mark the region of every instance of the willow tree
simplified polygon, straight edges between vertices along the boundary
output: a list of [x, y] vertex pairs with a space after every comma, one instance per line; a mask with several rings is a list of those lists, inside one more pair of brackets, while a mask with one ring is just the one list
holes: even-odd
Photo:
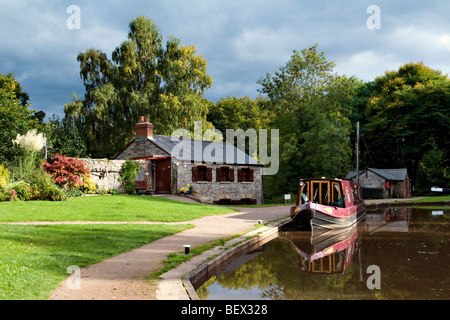
[[207, 60], [198, 53], [194, 45], [184, 46], [179, 39], [170, 36], [164, 45], [162, 36], [153, 21], [142, 16], [130, 22], [128, 39], [124, 41], [113, 51], [111, 60], [100, 50], [90, 49], [78, 55], [77, 59], [80, 64], [80, 74], [86, 90], [84, 98], [80, 99], [75, 96], [72, 103], [65, 105], [65, 115], [78, 129], [87, 145], [88, 151], [92, 156], [109, 157], [119, 152], [134, 135], [133, 128], [139, 116], [143, 115], [150, 118], [154, 126], [156, 134], [171, 134], [174, 129], [183, 128], [193, 131], [194, 121], [202, 121], [204, 130], [212, 126], [206, 121], [209, 103], [204, 97], [204, 92], [212, 86], [212, 79], [207, 73]]

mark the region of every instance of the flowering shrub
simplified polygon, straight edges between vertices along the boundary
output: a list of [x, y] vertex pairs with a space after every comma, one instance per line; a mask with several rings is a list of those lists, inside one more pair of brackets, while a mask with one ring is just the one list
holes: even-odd
[[8, 185], [6, 195], [11, 201], [21, 200], [26, 201], [31, 199], [32, 197], [32, 189], [30, 185], [24, 181], [20, 181], [14, 182]]
[[188, 186], [180, 188], [179, 191], [180, 194], [191, 194], [195, 192], [193, 189], [194, 189], [192, 185], [188, 184], [186, 185]]
[[13, 189], [12, 189], [8, 192], [10, 193], [10, 197], [11, 201], [16, 201], [17, 199], [17, 195], [15, 190]]
[[74, 158], [69, 158], [64, 155], [55, 155], [53, 159], [48, 162], [43, 163], [46, 170], [52, 177], [56, 184], [57, 184], [65, 189], [70, 190], [80, 187], [84, 185], [84, 179], [89, 177], [89, 170], [86, 166], [84, 162], [78, 159]]

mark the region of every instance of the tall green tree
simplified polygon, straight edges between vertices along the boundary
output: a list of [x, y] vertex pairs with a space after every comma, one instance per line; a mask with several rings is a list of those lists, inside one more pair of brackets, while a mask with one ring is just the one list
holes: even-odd
[[[264, 105], [267, 101], [267, 99], [260, 97], [253, 99], [247, 96], [245, 97], [229, 97], [223, 98], [216, 102], [216, 104], [210, 107], [207, 119], [209, 121], [214, 125], [214, 127], [222, 133], [224, 140], [226, 139], [226, 129], [232, 129], [236, 130], [240, 129], [249, 134], [249, 138], [245, 142], [245, 150], [238, 142], [236, 138], [234, 142], [236, 147], [241, 148], [247, 153], [251, 153], [250, 148], [250, 141], [252, 134], [250, 130], [254, 130], [256, 139], [259, 141], [259, 129], [270, 129], [272, 119], [275, 114], [270, 111], [270, 109], [264, 107]], [[258, 154], [249, 154], [258, 160]]]
[[299, 52], [295, 51], [288, 63], [273, 75], [269, 74], [258, 82], [262, 87], [259, 92], [267, 95], [268, 100], [267, 107], [276, 114], [272, 126], [280, 129], [280, 170], [276, 176], [265, 179], [265, 191], [268, 197], [288, 192], [296, 192], [298, 179], [317, 176], [340, 177], [345, 176], [350, 167], [351, 151], [350, 140], [351, 124], [349, 118], [351, 108], [349, 100], [353, 93], [356, 80], [333, 73], [334, 63], [327, 60], [323, 52], [318, 52], [316, 45]]
[[207, 118], [214, 126], [214, 128], [220, 130], [224, 135], [227, 129], [241, 129], [245, 130], [252, 129], [258, 130], [259, 129], [266, 128], [270, 122], [269, 110], [263, 110], [261, 106], [263, 103], [262, 99], [252, 99], [247, 96], [245, 97], [228, 97], [220, 99], [209, 111]]
[[204, 98], [204, 92], [212, 86], [212, 79], [207, 73], [207, 61], [203, 56], [198, 54], [195, 46], [182, 45], [180, 40], [171, 36], [164, 45], [162, 36], [153, 21], [142, 16], [130, 22], [128, 38], [113, 51], [111, 61], [102, 51], [91, 49], [77, 55], [80, 66], [80, 74], [86, 89], [84, 99], [74, 98], [73, 102], [65, 107], [65, 117], [77, 127], [85, 142], [89, 153], [93, 156], [113, 156], [125, 146], [134, 136], [133, 129], [140, 115], [148, 116], [154, 125], [155, 133], [170, 135], [174, 129], [183, 128], [193, 131], [194, 121], [202, 121], [204, 130], [212, 127], [206, 120], [209, 102]]
[[[374, 162], [378, 167], [406, 167], [413, 182], [421, 181], [423, 187], [425, 182], [419, 173], [419, 167], [427, 162], [429, 166], [438, 163], [442, 170], [441, 182], [446, 184], [449, 180], [448, 173], [450, 153], [450, 79], [439, 70], [434, 70], [421, 63], [409, 63], [402, 66], [396, 71], [390, 71], [374, 80], [374, 91], [367, 107], [367, 123], [362, 129], [367, 139], [371, 149]], [[435, 160], [439, 154], [441, 161]], [[428, 171], [436, 170], [428, 167]], [[443, 173], [447, 167], [447, 174]], [[422, 172], [427, 171], [422, 167]], [[432, 187], [429, 185], [424, 188]]]
[[65, 155], [69, 157], [88, 157], [86, 145], [80, 135], [77, 128], [73, 126], [73, 124], [67, 121], [60, 120], [58, 116], [54, 115], [45, 123], [44, 129], [47, 139], [47, 157], [50, 158], [56, 154]]
[[17, 134], [25, 134], [28, 130], [39, 127], [39, 121], [35, 116], [35, 111], [30, 109], [29, 96], [23, 89], [19, 82], [15, 80], [14, 75], [10, 73], [7, 75], [0, 74], [0, 164], [3, 163], [12, 161], [15, 153], [12, 143], [12, 140], [16, 138]]

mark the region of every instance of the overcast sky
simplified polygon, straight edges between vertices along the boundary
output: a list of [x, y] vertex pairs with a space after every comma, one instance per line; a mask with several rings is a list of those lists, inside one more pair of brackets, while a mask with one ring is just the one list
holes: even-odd
[[[63, 116], [64, 104], [70, 102], [74, 93], [82, 98], [84, 90], [79, 74], [79, 66], [76, 60], [77, 54], [91, 48], [99, 49], [108, 55], [127, 38], [129, 22], [139, 16], [145, 16], [153, 20], [166, 40], [171, 34], [187, 45], [193, 44], [208, 62], [208, 73], [214, 80], [212, 88], [205, 94], [212, 102], [228, 96], [257, 96], [259, 87], [257, 81], [268, 73], [273, 73], [286, 64], [294, 50], [300, 50], [317, 43], [328, 59], [336, 63], [335, 72], [369, 81], [389, 70], [395, 70], [405, 62], [421, 62], [446, 74], [450, 72], [450, 1], [377, 1], [323, 0], [319, 1], [279, 0], [146, 0], [109, 1], [97, 0], [20, 0], [16, 1], [0, 0], [0, 73], [5, 74], [12, 72], [29, 95], [32, 109], [45, 111], [48, 119], [53, 113]], [[71, 4], [80, 8], [80, 29], [69, 29], [67, 23], [73, 12], [66, 13]], [[380, 10], [380, 20], [376, 20], [375, 11], [366, 12], [371, 5], [376, 5]]]

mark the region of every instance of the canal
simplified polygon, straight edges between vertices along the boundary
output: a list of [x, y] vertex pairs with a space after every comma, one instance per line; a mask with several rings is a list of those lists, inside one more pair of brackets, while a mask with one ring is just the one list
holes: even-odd
[[201, 300], [278, 300], [331, 299], [335, 300], [350, 299], [372, 300], [377, 299], [428, 299], [437, 300], [450, 299], [450, 208], [437, 209], [425, 208], [389, 208], [378, 210], [368, 210], [366, 216], [352, 228], [337, 232], [313, 233], [309, 231], [289, 230], [289, 225], [274, 239], [264, 244], [259, 248], [240, 257], [228, 265], [196, 290], [197, 294]]

